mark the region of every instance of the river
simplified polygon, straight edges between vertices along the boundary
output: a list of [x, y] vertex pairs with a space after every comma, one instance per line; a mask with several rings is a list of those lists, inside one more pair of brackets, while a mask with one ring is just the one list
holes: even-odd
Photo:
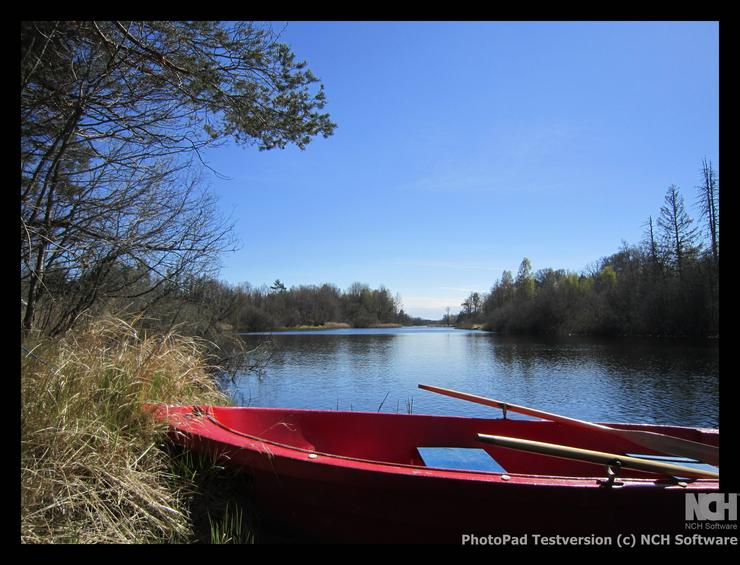
[[501, 411], [420, 390], [416, 385], [423, 383], [455, 389], [580, 419], [603, 422], [657, 423], [686, 426], [719, 427], [719, 350], [717, 342], [639, 338], [536, 337], [504, 336], [487, 332], [428, 327], [287, 332], [244, 335], [248, 345], [271, 339], [273, 352], [262, 372], [240, 374], [226, 386], [238, 405], [248, 406], [415, 413], [486, 417], [499, 417]]

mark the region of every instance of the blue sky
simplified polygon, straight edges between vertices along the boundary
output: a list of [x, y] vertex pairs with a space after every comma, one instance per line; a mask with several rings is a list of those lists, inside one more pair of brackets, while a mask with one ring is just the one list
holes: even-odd
[[719, 24], [708, 22], [273, 22], [273, 27], [326, 86], [327, 110], [339, 127], [330, 139], [317, 138], [303, 151], [293, 147], [265, 152], [229, 145], [206, 153], [207, 163], [229, 179], [208, 178], [224, 212], [234, 220], [241, 250], [223, 257], [221, 279], [234, 283], [270, 284], [278, 277], [288, 286], [331, 282], [344, 289], [356, 280], [400, 294], [405, 310], [413, 315], [440, 319], [447, 305], [455, 312], [470, 291], [487, 291], [506, 268], [515, 273], [523, 257], [529, 257], [535, 270], [548, 267], [582, 271], [588, 264], [617, 251], [623, 241], [638, 243], [648, 216], [657, 216], [668, 185], [679, 185], [688, 204], [694, 202], [701, 160], [706, 157], [719, 169]]

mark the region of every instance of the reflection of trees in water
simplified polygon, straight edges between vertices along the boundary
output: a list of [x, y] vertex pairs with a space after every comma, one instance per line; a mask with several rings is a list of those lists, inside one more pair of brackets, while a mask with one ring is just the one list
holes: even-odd
[[344, 341], [345, 349], [352, 359], [356, 360], [361, 357], [380, 358], [381, 361], [385, 360], [392, 350], [393, 342], [398, 336], [392, 335], [381, 334], [369, 336], [352, 336]]
[[[654, 422], [682, 425], [716, 426], [718, 415], [718, 348], [687, 340], [530, 337], [489, 334], [452, 334], [413, 335], [373, 334], [273, 335], [274, 350], [263, 375], [245, 374], [233, 387], [243, 395], [235, 401], [245, 404], [269, 406], [287, 405], [329, 409], [376, 410], [388, 393], [383, 410], [405, 412], [419, 382], [430, 382], [579, 418], [611, 421]], [[440, 410], [433, 400], [423, 396], [415, 411]], [[466, 413], [467, 408], [450, 405], [452, 413]]]
[[604, 392], [595, 399], [593, 390], [575, 389], [568, 391], [574, 395], [581, 395], [584, 401], [613, 406], [610, 411], [632, 405], [634, 410], [659, 414], [669, 406], [675, 424], [685, 424], [700, 415], [716, 424], [719, 400], [719, 370], [718, 347], [708, 346], [706, 342], [679, 340], [572, 338], [541, 338], [495, 335], [488, 338], [495, 374], [490, 378], [499, 385], [502, 377], [508, 380], [540, 381], [541, 387], [556, 387], [555, 379], [581, 375], [584, 388], [592, 385]]
[[511, 368], [518, 367], [589, 366], [593, 365], [608, 372], [677, 376], [692, 377], [698, 373], [710, 377], [718, 377], [718, 347], [707, 347], [705, 342], [699, 343], [688, 340], [613, 339], [609, 340], [584, 338], [540, 338], [491, 335], [489, 348], [495, 359], [495, 364]]

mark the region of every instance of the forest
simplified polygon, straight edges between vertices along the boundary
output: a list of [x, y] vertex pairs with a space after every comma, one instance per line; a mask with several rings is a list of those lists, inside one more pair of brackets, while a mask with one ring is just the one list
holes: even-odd
[[[367, 284], [356, 282], [343, 291], [333, 284], [287, 286], [278, 279], [270, 286], [255, 287], [248, 283], [232, 285], [214, 278], [205, 277], [194, 281], [188, 288], [168, 298], [170, 314], [182, 323], [201, 328], [199, 333], [206, 334], [221, 330], [244, 332], [296, 328], [331, 326], [349, 326], [359, 328], [383, 325], [407, 325], [422, 324], [430, 321], [411, 317], [403, 311], [400, 297], [383, 286], [373, 290]], [[159, 318], [162, 314], [163, 304], [157, 308]]]
[[718, 337], [719, 333], [719, 178], [711, 163], [704, 160], [701, 164], [700, 182], [696, 190], [696, 207], [701, 213], [696, 220], [689, 215], [680, 187], [672, 185], [667, 189], [664, 202], [657, 217], [649, 216], [644, 225], [644, 237], [638, 244], [630, 245], [624, 242], [618, 251], [593, 263], [581, 273], [545, 268], [534, 271], [529, 259], [524, 257], [515, 278], [512, 272], [506, 270], [487, 294], [472, 293], [462, 304], [462, 309], [456, 321], [459, 326], [478, 324], [492, 331], [512, 333]]

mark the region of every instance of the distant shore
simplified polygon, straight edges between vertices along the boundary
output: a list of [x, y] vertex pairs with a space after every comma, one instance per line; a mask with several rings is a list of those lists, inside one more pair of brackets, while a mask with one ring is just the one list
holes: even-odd
[[[319, 325], [304, 325], [275, 328], [273, 331], [306, 331], [325, 330], [348, 329], [355, 327], [345, 322], [326, 322], [325, 324]], [[368, 328], [374, 329], [383, 328], [400, 328], [404, 325], [396, 323], [378, 323], [365, 326]]]

